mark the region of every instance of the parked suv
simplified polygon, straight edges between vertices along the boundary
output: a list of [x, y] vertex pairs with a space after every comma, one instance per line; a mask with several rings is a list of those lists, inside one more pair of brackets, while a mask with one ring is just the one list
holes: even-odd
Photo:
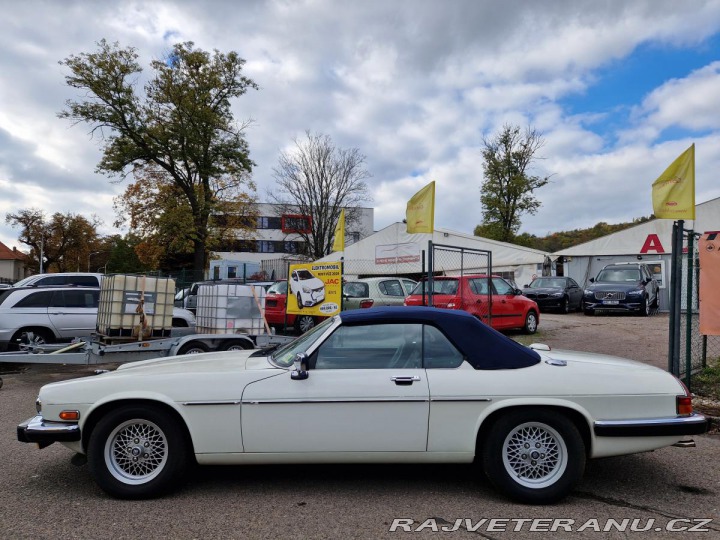
[[[39, 344], [68, 341], [76, 337], [87, 337], [95, 332], [98, 310], [99, 288], [95, 287], [16, 287], [0, 290], [0, 351], [17, 348], [16, 344], [24, 333], [33, 333], [33, 343]], [[190, 327], [195, 325], [194, 316], [187, 310], [174, 308], [172, 322], [173, 327]]]
[[[482, 275], [467, 275], [458, 277], [434, 277], [432, 283], [432, 305], [441, 308], [466, 310], [487, 324], [490, 313], [491, 326], [496, 329], [522, 329], [525, 333], [532, 334], [536, 332], [539, 322], [539, 308], [535, 302], [522, 295], [522, 291], [514, 287], [501, 277]], [[423, 279], [405, 300], [405, 305], [423, 305], [423, 293], [426, 306], [429, 305], [428, 296], [429, 289]]]
[[590, 278], [590, 284], [584, 289], [583, 302], [583, 310], [586, 315], [593, 315], [596, 310], [604, 310], [620, 312], [633, 312], [643, 316], [648, 316], [653, 309], [657, 308], [659, 286], [646, 264], [642, 263], [615, 263], [606, 266], [599, 272], [596, 278]]
[[23, 279], [14, 284], [13, 287], [17, 288], [22, 287], [41, 287], [53, 286], [57, 287], [66, 286], [100, 287], [101, 281], [105, 274], [97, 273], [69, 272], [67, 273], [50, 273], [36, 274]]

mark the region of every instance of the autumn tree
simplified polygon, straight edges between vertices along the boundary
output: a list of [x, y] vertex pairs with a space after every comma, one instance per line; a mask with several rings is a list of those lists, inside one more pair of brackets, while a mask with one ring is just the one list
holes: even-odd
[[372, 200], [365, 180], [371, 176], [365, 168], [365, 156], [356, 148], [342, 149], [335, 146], [328, 135], [314, 134], [308, 131], [302, 140], [294, 139], [294, 150], [281, 153], [278, 164], [272, 171], [279, 189], [269, 194], [270, 199], [281, 206], [283, 212], [308, 216], [312, 219], [310, 230], [297, 232], [308, 247], [308, 255], [316, 260], [330, 253], [335, 228], [342, 209], [346, 209], [345, 217], [346, 231], [359, 220], [359, 207]]
[[[192, 210], [178, 185], [173, 182], [164, 171], [155, 165], [135, 169], [134, 175], [136, 180], [127, 186], [125, 192], [113, 200], [117, 218], [115, 226], [128, 226], [134, 239], [134, 248], [139, 261], [150, 268], [157, 269], [163, 266], [181, 266], [189, 254], [192, 259], [195, 231]], [[212, 192], [213, 210], [209, 223], [209, 231], [206, 242], [207, 250], [223, 250], [227, 244], [253, 230], [256, 222], [256, 211], [255, 200], [243, 189], [253, 184], [244, 181], [235, 183], [232, 178], [212, 178], [208, 184]]]
[[66, 101], [66, 109], [58, 115], [75, 123], [85, 122], [91, 126], [91, 134], [101, 141], [103, 156], [97, 167], [98, 172], [123, 178], [150, 166], [163, 171], [189, 208], [192, 233], [193, 269], [199, 275], [206, 267], [208, 256], [209, 221], [217, 207], [215, 183], [227, 182], [252, 189], [250, 175], [253, 165], [243, 132], [247, 124], [235, 123], [230, 101], [257, 87], [252, 80], [242, 75], [244, 61], [235, 51], [225, 54], [215, 50], [212, 54], [194, 47], [192, 42], [177, 44], [165, 58], [150, 62], [152, 74], [142, 89], [138, 87], [142, 72], [136, 49], [101, 40], [96, 52], [72, 55], [59, 63], [71, 72], [65, 79], [69, 86], [82, 92], [82, 99]]
[[6, 214], [5, 221], [13, 227], [20, 229], [19, 242], [26, 245], [30, 248], [29, 256], [31, 268], [35, 271], [41, 270], [40, 258], [43, 260], [42, 271], [47, 272], [86, 271], [90, 254], [99, 250], [101, 241], [96, 230], [101, 223], [95, 215], [89, 219], [81, 215], [69, 213], [55, 213], [48, 218], [41, 209], [25, 209], [17, 212]]
[[512, 240], [520, 227], [522, 214], [535, 214], [541, 204], [534, 194], [535, 190], [548, 184], [549, 177], [533, 176], [530, 171], [536, 152], [545, 144], [542, 136], [535, 130], [529, 127], [523, 132], [519, 126], [505, 125], [497, 136], [483, 139], [484, 180], [481, 186], [481, 203], [484, 221], [474, 229], [476, 235], [508, 242]]

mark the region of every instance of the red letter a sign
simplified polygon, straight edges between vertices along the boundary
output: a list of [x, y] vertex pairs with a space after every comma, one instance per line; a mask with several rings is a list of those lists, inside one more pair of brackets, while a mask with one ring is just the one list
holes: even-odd
[[657, 234], [649, 234], [646, 239], [640, 251], [641, 255], [647, 253], [650, 251], [654, 251], [657, 253], [665, 253], [664, 249]]

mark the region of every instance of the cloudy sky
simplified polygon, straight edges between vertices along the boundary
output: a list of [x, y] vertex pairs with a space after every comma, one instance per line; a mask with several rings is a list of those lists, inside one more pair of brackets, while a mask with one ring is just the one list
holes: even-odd
[[80, 97], [64, 84], [65, 69], [57, 63], [71, 54], [94, 51], [100, 38], [137, 48], [143, 65], [165, 56], [175, 42], [192, 41], [205, 50], [236, 51], [247, 61], [245, 73], [261, 87], [233, 102], [236, 120], [253, 120], [247, 133], [260, 201], [275, 184], [271, 174], [280, 153], [307, 130], [329, 135], [339, 147], [357, 147], [367, 158], [377, 230], [403, 218], [407, 200], [430, 180], [437, 180], [436, 226], [468, 233], [481, 221], [479, 190], [482, 179], [481, 143], [507, 123], [535, 127], [546, 139], [533, 173], [553, 176], [550, 184], [535, 192], [543, 205], [535, 216], [524, 216], [521, 231], [543, 236], [549, 232], [631, 220], [652, 213], [650, 187], [655, 178], [691, 143], [696, 143], [696, 201], [704, 202], [720, 195], [720, 0], [605, 0], [374, 0], [78, 1], [0, 0], [0, 242], [16, 246], [18, 233], [4, 222], [5, 214], [29, 207], [99, 216], [106, 223], [101, 232], [114, 234], [112, 200], [124, 187], [93, 171], [100, 157], [99, 141], [90, 138], [88, 127], [56, 118], [66, 99]]

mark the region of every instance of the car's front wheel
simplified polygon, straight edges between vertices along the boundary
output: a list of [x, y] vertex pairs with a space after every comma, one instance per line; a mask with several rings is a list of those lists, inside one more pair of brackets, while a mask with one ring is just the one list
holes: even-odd
[[527, 313], [524, 324], [523, 329], [524, 333], [529, 334], [533, 334], [537, 331], [538, 323], [538, 316], [536, 312], [531, 310]]
[[296, 296], [297, 299], [298, 309], [303, 309], [304, 305], [303, 306], [302, 298], [300, 292], [298, 292]]
[[99, 486], [111, 496], [126, 499], [141, 499], [160, 495], [175, 487], [184, 480], [190, 459], [190, 448], [184, 432], [170, 414], [156, 407], [129, 405], [113, 410], [101, 419], [91, 434], [88, 447], [88, 463], [91, 474]]
[[640, 308], [639, 315], [642, 316], [646, 317], [650, 315], [651, 311], [651, 305], [648, 298], [644, 297]]
[[561, 313], [568, 314], [570, 311], [570, 304], [569, 300], [566, 296], [562, 301], [560, 307], [560, 309]]
[[529, 410], [520, 409], [507, 413], [496, 421], [483, 445], [482, 461], [485, 474], [499, 490], [512, 499], [525, 503], [536, 504], [551, 504], [567, 496], [582, 476], [585, 464], [585, 446], [576, 426], [562, 414], [546, 410]]

